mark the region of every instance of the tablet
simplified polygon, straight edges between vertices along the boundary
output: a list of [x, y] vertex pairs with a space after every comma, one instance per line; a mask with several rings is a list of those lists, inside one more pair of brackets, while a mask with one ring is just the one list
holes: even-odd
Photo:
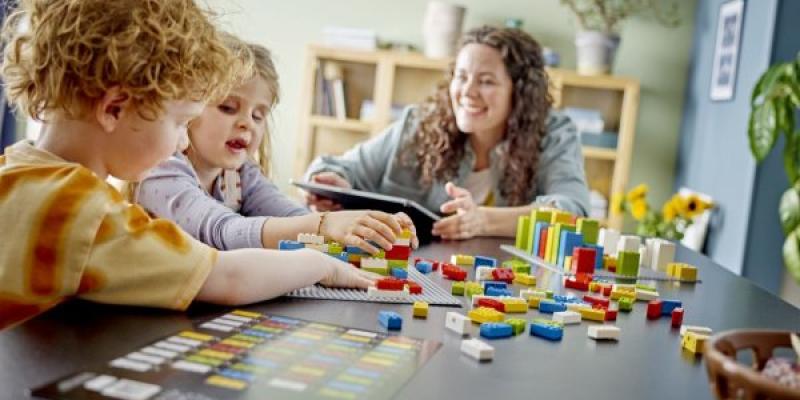
[[308, 182], [299, 182], [291, 179], [290, 183], [310, 193], [333, 200], [338, 203], [345, 209], [371, 209], [391, 213], [404, 212], [411, 218], [415, 225], [420, 243], [430, 242], [433, 238], [431, 232], [433, 223], [441, 219], [440, 215], [422, 206], [416, 202], [400, 197], [380, 194], [352, 189], [348, 189], [330, 185]]

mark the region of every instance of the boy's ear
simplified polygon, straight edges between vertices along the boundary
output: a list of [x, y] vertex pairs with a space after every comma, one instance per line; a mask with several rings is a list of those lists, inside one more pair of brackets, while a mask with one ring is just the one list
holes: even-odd
[[127, 111], [131, 103], [130, 97], [128, 93], [118, 86], [114, 86], [107, 90], [104, 96], [98, 102], [95, 109], [95, 114], [98, 122], [106, 132], [110, 132], [114, 130], [126, 111]]

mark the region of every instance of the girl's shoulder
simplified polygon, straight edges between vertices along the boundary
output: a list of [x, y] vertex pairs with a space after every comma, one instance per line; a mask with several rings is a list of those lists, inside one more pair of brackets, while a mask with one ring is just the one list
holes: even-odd
[[181, 153], [176, 152], [166, 160], [162, 162], [157, 166], [148, 172], [147, 176], [144, 180], [156, 178], [173, 177], [188, 177], [197, 181], [197, 176], [191, 163], [186, 156]]

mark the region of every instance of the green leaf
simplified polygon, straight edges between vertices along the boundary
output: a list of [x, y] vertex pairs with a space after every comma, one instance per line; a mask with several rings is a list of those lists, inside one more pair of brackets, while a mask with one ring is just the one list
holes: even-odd
[[779, 209], [780, 220], [785, 234], [787, 235], [796, 230], [796, 229], [800, 223], [800, 184], [797, 184], [793, 187], [791, 187], [785, 191], [781, 198]]
[[783, 252], [784, 263], [787, 270], [799, 285], [800, 283], [800, 243], [798, 243], [798, 230], [793, 230], [787, 237], [784, 243]]
[[771, 67], [761, 76], [756, 85], [751, 96], [751, 106], [756, 107], [765, 103], [775, 89], [774, 87], [776, 83], [782, 81], [789, 71], [788, 70], [789, 63], [778, 64]]
[[759, 106], [754, 107], [750, 117], [748, 131], [751, 151], [758, 162], [763, 161], [774, 145], [778, 132], [776, 128], [776, 117], [775, 102], [769, 101]]
[[790, 182], [797, 182], [800, 177], [800, 131], [785, 134], [786, 140], [783, 157], [784, 159], [784, 167], [788, 178]]

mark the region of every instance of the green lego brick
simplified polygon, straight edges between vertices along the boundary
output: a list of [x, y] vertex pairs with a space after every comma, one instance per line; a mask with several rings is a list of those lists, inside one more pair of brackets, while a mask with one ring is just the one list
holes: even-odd
[[390, 269], [386, 267], [363, 267], [360, 269], [371, 272], [385, 276], [388, 276], [389, 274]]
[[328, 244], [328, 254], [334, 255], [338, 255], [342, 253], [344, 250], [340, 243], [332, 242]]
[[513, 334], [515, 336], [525, 331], [527, 322], [525, 319], [517, 318], [513, 318], [509, 319], [506, 319], [504, 322], [512, 326]]
[[521, 260], [517, 259], [511, 259], [503, 262], [502, 266], [506, 268], [511, 268], [514, 273], [523, 273], [530, 274], [531, 266], [527, 263]]
[[533, 249], [536, 225], [539, 222], [544, 222], [549, 223], [552, 213], [548, 210], [544, 210], [536, 209], [531, 211], [530, 217], [530, 221], [528, 225], [528, 232], [524, 249], [529, 253], [533, 253], [535, 249]]
[[617, 271], [615, 272], [619, 275], [632, 276], [638, 276], [638, 271], [640, 258], [640, 254], [637, 252], [630, 252], [620, 251], [618, 255]]
[[465, 292], [465, 287], [464, 282], [456, 281], [452, 283], [451, 292], [451, 294], [455, 296], [463, 296]]
[[515, 246], [519, 249], [526, 249], [530, 240], [529, 236], [530, 216], [519, 216], [517, 224], [517, 231], [516, 235]]
[[391, 260], [387, 260], [387, 262], [389, 269], [394, 268], [396, 268], [407, 269], [408, 265], [408, 261], [406, 260], [393, 260], [389, 259]]
[[478, 294], [480, 295], [484, 294], [484, 292], [483, 288], [479, 283], [475, 282], [467, 282], [465, 285], [465, 295], [471, 298], [474, 295]]
[[597, 242], [599, 231], [599, 222], [596, 220], [584, 218], [579, 218], [577, 222], [577, 232], [582, 233], [586, 244], [597, 244]]
[[620, 297], [619, 299], [618, 306], [620, 311], [628, 312], [632, 311], [634, 299], [629, 297]]

